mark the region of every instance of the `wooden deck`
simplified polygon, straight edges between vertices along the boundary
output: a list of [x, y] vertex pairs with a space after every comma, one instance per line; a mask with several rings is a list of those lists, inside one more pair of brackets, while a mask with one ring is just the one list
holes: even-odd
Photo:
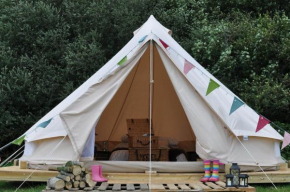
[[[153, 173], [151, 177], [152, 179], [152, 183], [158, 183], [156, 184], [165, 183], [170, 184], [189, 183], [193, 181], [198, 181], [205, 175], [202, 173]], [[149, 183], [148, 180], [149, 178], [147, 173], [105, 173], [102, 175], [109, 180], [108, 183], [122, 184], [125, 183], [131, 184], [138, 183], [142, 184], [145, 183]], [[0, 181], [22, 181], [28, 177], [34, 170], [32, 169], [21, 169], [17, 166], [13, 166], [7, 167], [0, 168]], [[290, 183], [290, 169], [287, 169], [279, 171], [268, 171], [267, 173], [274, 183]], [[56, 171], [52, 171], [36, 170], [28, 180], [28, 181], [45, 182], [49, 179], [48, 178], [56, 176], [59, 173]], [[249, 172], [249, 183], [270, 183], [269, 181], [262, 172]], [[225, 180], [225, 173], [220, 173], [220, 180]]]
[[[249, 187], [242, 188], [244, 187], [236, 188], [227, 188], [225, 187], [225, 183], [220, 181], [215, 183], [209, 182], [204, 183], [197, 181], [196, 182], [192, 181], [190, 183], [168, 184], [152, 184], [151, 186], [147, 184], [118, 184], [106, 183], [102, 183], [98, 186], [97, 186], [92, 190], [78, 190], [78, 192], [90, 191], [91, 192], [110, 192], [114, 191], [131, 192], [136, 191], [145, 192], [149, 191], [156, 192], [166, 192], [189, 191], [187, 192], [194, 191], [205, 191], [203, 192], [212, 191], [221, 192], [225, 191], [230, 192], [228, 191], [243, 192], [254, 192], [256, 191], [254, 187], [249, 186]], [[43, 192], [56, 192], [55, 190], [51, 190], [47, 189], [42, 191]], [[62, 190], [65, 191], [69, 191], [67, 190]]]

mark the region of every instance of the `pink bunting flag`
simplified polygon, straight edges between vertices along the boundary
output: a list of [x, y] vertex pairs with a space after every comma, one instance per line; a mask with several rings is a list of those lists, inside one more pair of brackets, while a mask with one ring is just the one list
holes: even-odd
[[166, 49], [169, 47], [163, 40], [159, 39], [159, 40], [161, 43], [165, 48]]
[[284, 134], [283, 142], [281, 150], [290, 144], [290, 134], [285, 131]]
[[271, 121], [266, 118], [260, 115], [259, 118], [258, 124], [257, 125], [256, 132], [260, 131], [262, 129], [268, 124], [271, 123], [269, 122]]
[[189, 62], [185, 59], [184, 66], [184, 74], [186, 75], [189, 71], [195, 67], [194, 65]]

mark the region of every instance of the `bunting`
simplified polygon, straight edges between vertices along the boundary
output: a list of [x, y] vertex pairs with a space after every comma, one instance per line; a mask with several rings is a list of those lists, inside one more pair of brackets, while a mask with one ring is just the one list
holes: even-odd
[[11, 144], [14, 144], [20, 146], [23, 142], [26, 135], [24, 135], [20, 137], [11, 142]]
[[146, 35], [140, 39], [139, 42], [140, 43], [141, 43], [146, 39], [147, 35]]
[[239, 108], [244, 105], [244, 102], [243, 102], [239, 99], [236, 97], [235, 96], [230, 110], [229, 116], [230, 115]]
[[[242, 106], [248, 104], [246, 104], [234, 95], [231, 96], [233, 96], [233, 100], [229, 114], [230, 115], [233, 113]], [[268, 124], [271, 122], [271, 121], [261, 115], [259, 115], [259, 120], [256, 128], [256, 132], [260, 131], [262, 129]], [[209, 77], [207, 76], [210, 80], [209, 84], [207, 89], [206, 96], [208, 95], [217, 88], [221, 87], [220, 86], [220, 85]], [[192, 69], [196, 67], [181, 56], [184, 60], [184, 67], [183, 71], [185, 75]], [[284, 134], [283, 144], [281, 150], [290, 144], [290, 134], [285, 131]], [[159, 40], [166, 50], [169, 46], [169, 45], [162, 40], [156, 35], [159, 39]], [[248, 140], [248, 136], [244, 136], [244, 140]], [[197, 70], [201, 71], [202, 72], [198, 67]], [[175, 51], [178, 54], [174, 49], [171, 50]]]
[[269, 122], [271, 121], [266, 118], [260, 115], [259, 118], [258, 124], [257, 125], [256, 132], [260, 131], [262, 129], [268, 124], [271, 123]]
[[283, 142], [281, 150], [290, 144], [290, 134], [289, 133], [285, 131], [284, 134]]
[[164, 40], [159, 39], [159, 40], [166, 50], [169, 46], [163, 41]]
[[48, 120], [39, 124], [37, 127], [46, 128], [48, 124], [52, 121], [52, 118]]
[[195, 67], [195, 66], [185, 59], [184, 64], [184, 74], [186, 75], [189, 71]]
[[123, 64], [123, 63], [127, 61], [127, 56], [126, 56], [118, 62], [118, 64], [119, 66]]
[[208, 95], [214, 90], [219, 87], [221, 86], [213, 80], [211, 78], [207, 89], [206, 96]]

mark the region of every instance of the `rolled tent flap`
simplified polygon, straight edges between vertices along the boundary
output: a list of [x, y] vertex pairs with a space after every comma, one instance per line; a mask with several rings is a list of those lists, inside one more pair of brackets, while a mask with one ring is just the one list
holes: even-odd
[[81, 156], [83, 149], [90, 134], [92, 129], [95, 127], [96, 122], [123, 82], [134, 67], [138, 62], [146, 50], [149, 44], [145, 44], [137, 54], [137, 55], [128, 60], [126, 64], [123, 64], [120, 70], [115, 71], [115, 74], [106, 79], [100, 83], [93, 85], [79, 98], [73, 103], [64, 110], [60, 115], [61, 119], [63, 120], [64, 126], [71, 140], [73, 147], [79, 156]]
[[92, 129], [91, 133], [90, 133], [89, 137], [86, 142], [85, 146], [82, 152], [81, 159], [79, 160], [84, 161], [92, 161], [94, 157], [94, 153], [95, 139], [95, 129]]
[[56, 137], [65, 136], [68, 134], [64, 128], [64, 127], [59, 115], [58, 115], [53, 118], [52, 119], [50, 123], [44, 128], [42, 127], [37, 127], [33, 129], [30, 133], [28, 132], [25, 138], [26, 141], [29, 142], [43, 139]]
[[24, 155], [19, 159], [25, 161], [29, 161], [30, 165], [31, 163], [42, 164], [62, 164], [66, 162], [71, 160], [76, 161], [78, 158], [72, 146], [70, 139], [67, 137], [56, 137], [52, 138], [44, 139], [25, 143], [25, 148]]

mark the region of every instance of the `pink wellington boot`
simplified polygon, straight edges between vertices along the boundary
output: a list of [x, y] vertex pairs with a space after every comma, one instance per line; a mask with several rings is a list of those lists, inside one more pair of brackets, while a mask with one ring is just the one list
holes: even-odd
[[91, 166], [92, 174], [92, 180], [96, 182], [107, 182], [108, 180], [102, 177], [102, 169], [100, 165], [93, 165]]
[[107, 180], [104, 182], [107, 182], [109, 180], [105, 178], [102, 176], [102, 166], [100, 165], [96, 165], [100, 167], [99, 170], [99, 176], [105, 180]]

